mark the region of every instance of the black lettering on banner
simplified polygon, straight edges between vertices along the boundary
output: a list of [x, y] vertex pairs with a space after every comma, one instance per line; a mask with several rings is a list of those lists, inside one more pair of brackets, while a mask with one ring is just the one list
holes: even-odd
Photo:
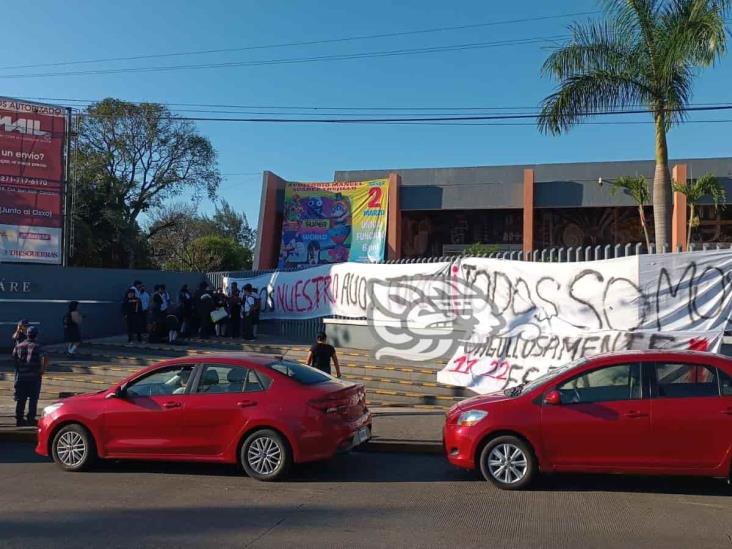
[[666, 347], [663, 343], [671, 343], [675, 341], [675, 337], [673, 336], [655, 333], [650, 336], [649, 349], [662, 349]]
[[[569, 360], [575, 360], [578, 356], [578, 352], [581, 342], [581, 338], [577, 338], [565, 337], [563, 340], [563, 350], [571, 354]], [[560, 357], [562, 356], [560, 353]]]
[[558, 307], [552, 300], [542, 294], [542, 286], [546, 283], [552, 282], [555, 287], [553, 290], [546, 290], [555, 294], [556, 294], [562, 286], [559, 283], [551, 277], [545, 276], [538, 280], [535, 288], [537, 297], [542, 301], [553, 308], [553, 313], [547, 311], [543, 305], [538, 309], [545, 312], [545, 317], [541, 318], [538, 313], [535, 315], [537, 320], [541, 321], [548, 320], [557, 316], [558, 316]]
[[[621, 330], [634, 331], [644, 324], [650, 304], [648, 299], [637, 284], [626, 278], [621, 278], [611, 277], [607, 283], [603, 295], [603, 314], [608, 328], [615, 330], [619, 329]], [[613, 294], [613, 288], [620, 284], [626, 284], [637, 292], [636, 301], [641, 299], [641, 305], [638, 310], [639, 316], [639, 320], [637, 324], [631, 327], [616, 327], [612, 321], [610, 312], [614, 310], [612, 306], [608, 304], [608, 294]], [[622, 314], [623, 309], [627, 309], [633, 304], [632, 303], [623, 303]]]
[[[495, 306], [494, 314], [498, 316], [502, 315], [511, 305], [513, 291], [513, 287], [510, 278], [505, 273], [499, 272], [494, 272], [493, 276], [494, 282], [492, 292], [491, 300]], [[499, 305], [496, 300], [499, 293], [499, 279], [503, 280], [506, 285], [505, 293], [507, 301], [506, 301], [505, 305]]]
[[[662, 330], [664, 319], [661, 318], [661, 302], [664, 298], [669, 300], [676, 297], [680, 290], [688, 272], [690, 275], [687, 285], [689, 293], [687, 299], [687, 308], [689, 319], [693, 319], [692, 298], [692, 285], [696, 271], [696, 264], [692, 262], [686, 267], [679, 280], [674, 289], [674, 287], [671, 281], [671, 276], [666, 268], [661, 268], [658, 278], [655, 300], [656, 320], [658, 331]], [[668, 298], [662, 292], [662, 284], [665, 279], [668, 289]], [[666, 310], [674, 311], [677, 309], [670, 304], [667, 304]]]
[[[717, 267], [713, 267], [707, 266], [698, 278], [693, 282], [691, 302], [694, 312], [702, 319], [706, 320], [718, 317], [726, 300], [728, 289], [724, 272]], [[703, 300], [712, 300], [712, 305], [711, 310], [706, 313], [701, 312], [697, 302], [699, 298], [699, 286], [704, 284], [705, 275], [709, 272], [713, 272], [719, 275], [720, 292], [714, 292], [711, 287], [702, 293]]]
[[[533, 300], [529, 286], [522, 278], [518, 278], [515, 283], [513, 291], [512, 304], [512, 310], [514, 315], [519, 315], [528, 313], [537, 308]], [[525, 304], [525, 309], [521, 310], [522, 309], [517, 310], [517, 302], [521, 301]], [[521, 289], [525, 290], [525, 296], [522, 292]]]
[[[591, 311], [597, 319], [598, 323], [597, 329], [603, 329], [603, 324], [602, 319], [599, 313], [591, 303], [575, 295], [575, 287], [583, 278], [592, 276], [599, 282], [603, 282], [604, 280], [603, 276], [596, 270], [587, 269], [582, 271], [574, 277], [569, 286], [569, 295], [571, 299], [583, 305]], [[574, 326], [580, 329], [588, 329], [592, 328], [591, 326], [579, 325], [569, 322]]]
[[582, 346], [581, 356], [587, 356], [587, 353], [591, 351], [596, 351], [599, 347], [593, 344], [601, 340], [599, 336], [590, 336], [582, 339]]

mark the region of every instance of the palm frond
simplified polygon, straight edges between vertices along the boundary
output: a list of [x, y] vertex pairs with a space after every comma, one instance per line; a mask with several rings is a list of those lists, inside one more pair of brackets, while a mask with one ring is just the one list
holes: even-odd
[[635, 54], [633, 37], [623, 33], [622, 29], [609, 22], [600, 23], [574, 24], [570, 26], [572, 37], [569, 43], [552, 53], [546, 60], [542, 68], [542, 74], [551, 76], [559, 80], [593, 71], [601, 70], [613, 72], [638, 69]]
[[660, 16], [658, 28], [658, 37], [660, 66], [667, 72], [682, 63], [688, 62], [695, 65], [708, 66], [714, 63], [725, 53], [727, 48], [725, 18], [730, 9], [730, 0], [670, 0]]
[[638, 205], [642, 206], [650, 203], [651, 196], [646, 179], [642, 176], [635, 177], [623, 176], [610, 182], [610, 192], [614, 195], [621, 191], [630, 196]]
[[673, 190], [686, 196], [687, 202], [691, 205], [697, 204], [704, 196], [709, 196], [712, 200], [715, 209], [724, 209], [726, 200], [726, 194], [724, 188], [717, 177], [711, 174], [707, 174], [699, 178], [688, 183], [672, 183]]
[[636, 80], [632, 73], [597, 70], [584, 74], [570, 76], [560, 83], [559, 90], [545, 99], [537, 122], [540, 132], [558, 134], [568, 129], [578, 121], [597, 112], [612, 111], [639, 104], [648, 104], [652, 94], [643, 83]]

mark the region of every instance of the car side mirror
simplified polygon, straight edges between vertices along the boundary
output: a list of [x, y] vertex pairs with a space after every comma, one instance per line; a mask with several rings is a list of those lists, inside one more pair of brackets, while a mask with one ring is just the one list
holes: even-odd
[[561, 405], [561, 397], [559, 391], [553, 390], [546, 394], [543, 401], [545, 405]]
[[124, 385], [117, 387], [114, 392], [109, 393], [105, 398], [109, 399], [112, 398], [121, 398], [119, 399], [125, 398], [126, 394], [126, 388]]

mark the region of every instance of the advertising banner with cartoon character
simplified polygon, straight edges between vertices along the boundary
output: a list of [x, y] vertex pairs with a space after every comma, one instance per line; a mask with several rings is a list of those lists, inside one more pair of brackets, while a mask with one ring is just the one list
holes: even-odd
[[552, 369], [576, 359], [606, 352], [634, 349], [688, 349], [718, 352], [732, 309], [732, 251], [715, 251], [634, 256], [602, 261], [563, 263], [538, 263], [485, 258], [459, 258], [452, 262], [405, 264], [365, 264], [347, 263], [314, 267], [303, 271], [270, 273], [250, 279], [227, 279], [225, 284], [250, 282], [260, 290], [263, 304], [262, 318], [303, 319], [334, 315], [364, 321], [378, 342], [375, 359], [403, 358], [418, 361], [446, 360], [447, 364], [436, 378], [442, 383], [467, 387], [482, 394], [532, 381]]
[[288, 183], [285, 188], [284, 212], [280, 253], [278, 268], [283, 269], [301, 268], [315, 265], [339, 263], [348, 261], [366, 263], [378, 262], [384, 258], [388, 202], [388, 178], [358, 182], [309, 183]]

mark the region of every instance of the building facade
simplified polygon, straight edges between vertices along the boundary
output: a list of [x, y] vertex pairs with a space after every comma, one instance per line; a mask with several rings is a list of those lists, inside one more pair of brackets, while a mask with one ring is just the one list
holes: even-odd
[[[389, 259], [450, 255], [460, 252], [472, 244], [480, 243], [500, 251], [517, 250], [529, 251], [543, 248], [626, 244], [644, 241], [638, 209], [631, 197], [621, 192], [613, 193], [610, 183], [621, 176], [644, 176], [651, 186], [655, 169], [654, 161], [621, 161], [611, 162], [444, 168], [357, 170], [335, 171], [334, 181], [357, 181], [389, 177], [390, 181], [389, 211], [387, 246]], [[272, 269], [277, 263], [281, 233], [285, 180], [270, 172], [264, 172], [254, 268]], [[715, 209], [706, 197], [699, 208], [692, 227], [692, 242], [732, 242], [732, 208]], [[685, 182], [706, 174], [715, 175], [725, 188], [728, 202], [732, 202], [732, 158], [676, 159], [671, 162], [674, 181]], [[675, 192], [671, 246], [686, 246], [688, 213], [684, 196]], [[652, 240], [652, 208], [648, 204], [645, 211]]]

